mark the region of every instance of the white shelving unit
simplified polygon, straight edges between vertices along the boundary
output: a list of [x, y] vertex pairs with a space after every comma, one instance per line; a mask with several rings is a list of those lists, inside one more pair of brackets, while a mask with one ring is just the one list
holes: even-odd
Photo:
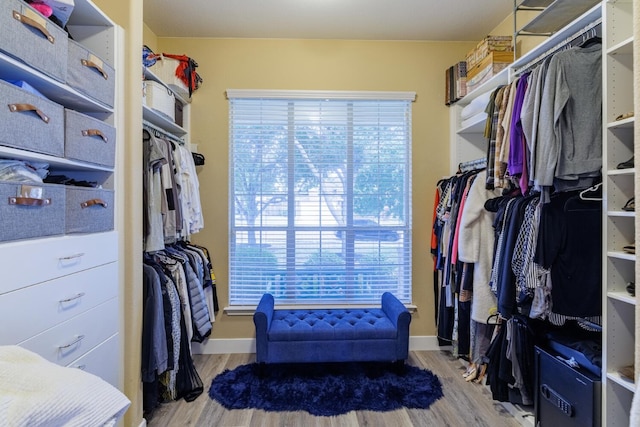
[[[0, 333], [0, 345], [15, 344], [31, 350], [60, 365], [79, 368], [99, 376], [116, 387], [120, 387], [122, 382], [122, 338], [119, 331], [123, 316], [120, 310], [120, 289], [118, 255], [119, 226], [115, 220], [114, 230], [94, 233], [77, 233], [0, 242], [0, 264], [4, 273], [0, 286], [0, 321], [5, 325], [14, 325]], [[115, 106], [110, 107], [0, 51], [0, 78], [4, 80], [23, 80], [55, 103], [105, 122], [116, 128], [116, 166], [108, 167], [0, 145], [0, 158], [47, 162], [52, 173], [96, 182], [105, 189], [119, 191], [117, 175], [119, 146], [124, 143], [123, 130], [118, 127], [121, 118], [118, 105], [122, 98], [118, 82], [121, 76], [115, 74]], [[75, 6], [67, 24], [68, 31], [75, 41], [117, 69], [123, 57], [120, 44], [121, 30], [98, 8], [89, 0], [75, 0]], [[114, 202], [115, 219], [119, 217], [122, 207]]]
[[624, 252], [622, 248], [626, 245], [635, 244], [635, 230], [636, 214], [621, 209], [630, 198], [639, 195], [634, 183], [638, 167], [618, 170], [617, 165], [626, 161], [634, 155], [634, 135], [635, 117], [617, 120], [620, 115], [633, 111], [634, 105], [633, 72], [633, 41], [632, 0], [603, 2], [603, 173], [604, 195], [603, 241], [606, 246], [603, 258], [603, 369], [602, 387], [603, 405], [603, 425], [614, 426], [627, 426], [635, 384], [619, 374], [619, 369], [634, 364], [635, 354], [635, 314], [636, 298], [631, 296], [626, 290], [627, 283], [635, 281], [637, 265], [636, 255]]
[[155, 110], [143, 104], [143, 120], [151, 124], [160, 128], [171, 135], [181, 139], [187, 143], [189, 143], [189, 138], [190, 116], [189, 112], [191, 99], [186, 99], [172, 89], [148, 68], [144, 68], [143, 73], [145, 79], [155, 81], [161, 84], [171, 91], [174, 95], [183, 105], [183, 121], [182, 126], [180, 126]]

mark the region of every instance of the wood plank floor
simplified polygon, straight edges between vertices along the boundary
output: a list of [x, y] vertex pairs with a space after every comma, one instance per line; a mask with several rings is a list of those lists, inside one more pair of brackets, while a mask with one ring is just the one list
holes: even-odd
[[463, 377], [464, 367], [460, 360], [451, 357], [450, 353], [443, 351], [412, 351], [408, 360], [409, 364], [431, 370], [442, 381], [444, 397], [435, 403], [427, 410], [403, 409], [388, 412], [354, 411], [341, 416], [327, 417], [314, 416], [302, 411], [294, 412], [267, 412], [260, 410], [227, 410], [215, 401], [209, 398], [207, 392], [213, 378], [222, 371], [255, 361], [255, 354], [194, 355], [194, 362], [204, 385], [204, 393], [193, 402], [177, 401], [164, 404], [154, 412], [147, 425], [151, 427], [178, 426], [259, 427], [289, 426], [314, 427], [387, 426], [418, 427], [424, 426], [505, 427], [518, 427], [532, 423], [514, 417], [500, 404], [492, 400], [488, 387], [478, 384], [465, 382]]

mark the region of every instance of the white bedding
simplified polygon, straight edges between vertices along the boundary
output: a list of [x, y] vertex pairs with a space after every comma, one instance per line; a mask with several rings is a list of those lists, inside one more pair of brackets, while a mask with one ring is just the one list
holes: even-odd
[[128, 398], [117, 389], [99, 377], [75, 368], [63, 367], [50, 362], [35, 353], [17, 346], [0, 346], [0, 425], [14, 427], [25, 426], [69, 426], [87, 427], [92, 426], [114, 426], [130, 405]]

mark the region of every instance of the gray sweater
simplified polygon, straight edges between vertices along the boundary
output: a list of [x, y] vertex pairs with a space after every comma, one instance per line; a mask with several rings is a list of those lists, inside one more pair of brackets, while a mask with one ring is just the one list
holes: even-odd
[[586, 48], [577, 47], [556, 53], [550, 61], [543, 88], [538, 125], [538, 137], [537, 158], [535, 166], [535, 186], [552, 186], [554, 179], [578, 181], [582, 178], [600, 175], [602, 163], [602, 105], [601, 46], [597, 44]]

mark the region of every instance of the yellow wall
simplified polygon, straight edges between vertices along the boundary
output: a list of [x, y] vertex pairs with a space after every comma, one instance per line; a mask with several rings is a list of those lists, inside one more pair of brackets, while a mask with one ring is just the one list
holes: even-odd
[[[220, 303], [224, 307], [228, 301], [227, 281], [228, 213], [228, 113], [225, 89], [371, 90], [380, 91], [416, 91], [417, 99], [413, 106], [413, 217], [414, 221], [413, 244], [413, 301], [418, 307], [411, 324], [411, 335], [416, 336], [433, 336], [436, 332], [434, 322], [432, 264], [429, 248], [435, 183], [449, 172], [449, 112], [444, 103], [444, 76], [446, 68], [465, 57], [465, 53], [476, 43], [292, 40], [159, 38], [158, 43], [163, 52], [188, 55], [199, 63], [198, 71], [205, 81], [193, 97], [191, 120], [191, 141], [206, 158], [206, 164], [199, 173], [200, 189], [205, 221], [205, 229], [193, 237], [194, 241], [209, 248], [212, 253]], [[254, 335], [252, 319], [248, 316], [236, 317], [218, 313], [212, 338], [248, 338]]]

